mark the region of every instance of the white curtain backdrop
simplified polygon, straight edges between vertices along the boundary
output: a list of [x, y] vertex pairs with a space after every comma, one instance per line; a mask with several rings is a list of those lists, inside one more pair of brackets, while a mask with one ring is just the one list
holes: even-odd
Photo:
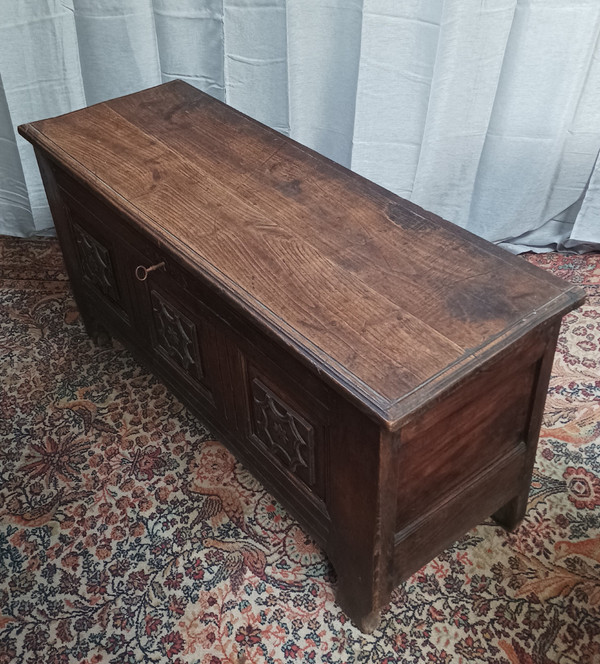
[[0, 233], [25, 236], [46, 231], [53, 226], [31, 149], [16, 133], [15, 125], [65, 112], [179, 77], [420, 205], [512, 251], [600, 248], [600, 1], [587, 0], [0, 0]]

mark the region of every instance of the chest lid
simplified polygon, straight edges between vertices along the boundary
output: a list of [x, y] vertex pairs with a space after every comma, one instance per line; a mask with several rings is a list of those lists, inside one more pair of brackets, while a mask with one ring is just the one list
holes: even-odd
[[170, 248], [202, 278], [303, 361], [392, 429], [423, 400], [431, 399], [538, 324], [567, 312], [582, 302], [583, 292], [460, 228], [424, 210], [182, 82], [172, 82], [61, 116], [21, 126], [18, 131], [59, 165], [119, 210], [132, 224]]

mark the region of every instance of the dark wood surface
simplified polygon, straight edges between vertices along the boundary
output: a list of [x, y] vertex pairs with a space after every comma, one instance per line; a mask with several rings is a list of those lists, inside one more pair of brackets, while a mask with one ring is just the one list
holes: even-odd
[[[583, 292], [396, 196], [180, 82], [174, 82], [60, 117], [22, 126], [18, 130], [34, 145], [74, 294], [88, 333], [99, 341], [114, 334], [188, 406], [287, 507], [327, 552], [338, 574], [337, 600], [361, 629], [373, 630], [394, 586], [490, 514], [506, 528], [515, 528], [525, 513], [539, 430], [561, 316], [583, 300]], [[261, 537], [239, 522], [247, 537]]]
[[581, 299], [580, 292], [484, 241], [432, 215], [252, 120], [182, 82], [176, 81], [54, 119], [24, 126], [21, 133], [50, 151], [54, 158], [169, 245], [191, 261], [274, 334], [299, 351], [308, 362], [331, 377], [334, 384], [352, 393], [394, 430], [419, 402], [434, 397], [523, 333], [540, 318], [563, 313]]

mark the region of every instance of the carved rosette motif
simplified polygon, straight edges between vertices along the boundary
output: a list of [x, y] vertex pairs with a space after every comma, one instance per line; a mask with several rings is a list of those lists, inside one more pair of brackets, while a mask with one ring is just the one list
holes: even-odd
[[314, 438], [314, 428], [279, 397], [275, 394], [258, 379], [254, 378], [251, 383], [251, 389], [254, 414], [255, 436], [270, 453], [274, 456], [289, 470], [310, 486], [315, 485]]
[[197, 330], [195, 324], [176, 308], [153, 290], [151, 295], [158, 350], [172, 362], [194, 379], [199, 380], [203, 377], [203, 373], [197, 345]]
[[119, 296], [117, 284], [111, 261], [109, 250], [92, 236], [74, 223], [73, 227], [74, 235], [80, 256], [80, 264], [84, 279], [88, 281], [101, 292], [115, 302], [119, 301]]

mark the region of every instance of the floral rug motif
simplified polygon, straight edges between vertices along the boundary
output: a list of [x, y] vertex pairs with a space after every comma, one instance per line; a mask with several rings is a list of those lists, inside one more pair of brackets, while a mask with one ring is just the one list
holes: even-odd
[[490, 521], [478, 526], [398, 588], [375, 633], [363, 636], [334, 603], [335, 573], [322, 553], [272, 497], [158, 381], [138, 366], [116, 341], [109, 347], [96, 347], [86, 335], [72, 300], [56, 241], [0, 238], [0, 664], [136, 663], [187, 664], [378, 663], [600, 664], [600, 255], [528, 257], [539, 266], [586, 288], [588, 303], [565, 318], [555, 360], [527, 517], [515, 533], [507, 534]]

